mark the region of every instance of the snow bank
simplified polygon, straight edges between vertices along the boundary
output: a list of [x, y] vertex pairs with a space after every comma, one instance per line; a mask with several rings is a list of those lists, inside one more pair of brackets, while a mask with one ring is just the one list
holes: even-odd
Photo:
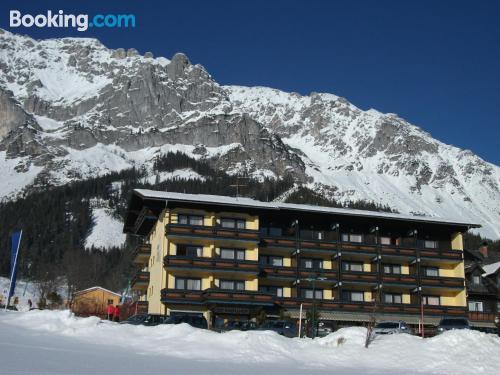
[[7, 324], [43, 332], [47, 334], [69, 337], [85, 343], [107, 345], [111, 337], [116, 350], [130, 350], [135, 354], [159, 356], [184, 362], [184, 371], [197, 361], [205, 363], [206, 373], [212, 373], [210, 369], [213, 363], [240, 366], [235, 368], [245, 368], [245, 373], [251, 373], [252, 366], [259, 369], [263, 365], [281, 369], [279, 373], [295, 372], [299, 369], [328, 373], [368, 374], [471, 374], [491, 374], [500, 373], [500, 337], [473, 331], [463, 331], [447, 332], [435, 338], [424, 339], [408, 335], [390, 335], [376, 338], [368, 349], [363, 348], [366, 330], [360, 327], [344, 328], [324, 338], [316, 339], [289, 339], [267, 331], [238, 332], [234, 331], [221, 334], [205, 330], [196, 329], [184, 324], [152, 327], [121, 325], [94, 318], [76, 318], [67, 311], [32, 311], [27, 313], [10, 313], [0, 314], [0, 324]]

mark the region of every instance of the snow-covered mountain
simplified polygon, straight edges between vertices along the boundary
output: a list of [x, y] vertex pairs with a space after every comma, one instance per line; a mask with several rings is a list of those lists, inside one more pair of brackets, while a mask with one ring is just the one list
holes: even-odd
[[450, 146], [432, 138], [429, 134], [393, 114], [384, 114], [374, 110], [363, 111], [343, 98], [330, 94], [313, 93], [307, 96], [261, 87], [222, 86], [215, 82], [202, 66], [191, 64], [185, 55], [177, 54], [170, 60], [147, 53], [143, 57], [134, 50], [110, 50], [96, 40], [68, 38], [37, 41], [25, 36], [16, 35], [0, 29], [0, 171], [4, 177], [0, 182], [0, 197], [11, 198], [24, 191], [46, 185], [57, 185], [135, 166], [150, 168], [156, 155], [168, 151], [180, 151], [232, 173], [247, 173], [255, 178], [270, 177], [278, 178], [291, 173], [298, 183], [307, 185], [341, 201], [363, 199], [389, 205], [400, 212], [457, 218], [483, 224], [482, 234], [500, 239], [500, 168], [483, 160], [469, 151]]

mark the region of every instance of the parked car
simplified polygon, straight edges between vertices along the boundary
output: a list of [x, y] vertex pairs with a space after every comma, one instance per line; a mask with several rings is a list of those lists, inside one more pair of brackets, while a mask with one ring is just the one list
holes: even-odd
[[298, 329], [293, 321], [285, 320], [276, 320], [272, 321], [268, 321], [263, 324], [258, 330], [266, 330], [273, 331], [283, 336], [290, 337], [298, 337]]
[[208, 325], [207, 321], [205, 317], [199, 315], [185, 314], [178, 314], [168, 317], [164, 322], [164, 324], [177, 324], [186, 323], [196, 328], [207, 329]]
[[462, 329], [470, 329], [470, 324], [467, 318], [443, 318], [440, 322], [437, 329], [438, 334], [449, 330]]
[[255, 322], [247, 320], [235, 321], [237, 320], [233, 320], [225, 323], [222, 329], [222, 331], [240, 330], [243, 331], [253, 330], [257, 329], [257, 325]]
[[316, 335], [318, 337], [324, 337], [328, 335], [334, 331], [333, 327], [330, 324], [326, 322], [320, 321], [319, 323], [318, 321]]
[[156, 314], [136, 314], [121, 322], [121, 324], [141, 325], [150, 326], [154, 326], [165, 323], [168, 317], [164, 315]]
[[392, 334], [407, 333], [411, 334], [412, 333], [411, 329], [406, 322], [402, 321], [379, 321], [375, 326], [372, 331], [372, 335], [379, 335]]

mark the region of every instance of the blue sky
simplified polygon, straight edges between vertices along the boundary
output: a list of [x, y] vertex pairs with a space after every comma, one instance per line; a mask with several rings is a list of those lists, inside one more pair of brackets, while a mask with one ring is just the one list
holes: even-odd
[[74, 36], [95, 37], [111, 48], [130, 47], [168, 57], [179, 51], [186, 53], [193, 62], [203, 64], [220, 84], [262, 85], [307, 94], [313, 91], [334, 93], [344, 97], [362, 109], [375, 108], [384, 112], [393, 112], [424, 129], [441, 141], [471, 150], [490, 162], [500, 165], [500, 2], [491, 0], [465, 1], [393, 1], [375, 0], [329, 1], [311, 0], [305, 1], [215, 0], [195, 1], [109, 0], [97, 2], [73, 0], [20, 1], [2, 0], [0, 7], [0, 27], [8, 29], [8, 14], [11, 9], [34, 14], [62, 9], [67, 13], [134, 13], [138, 22], [134, 29], [90, 29], [85, 32], [62, 29], [17, 28], [10, 30], [40, 38]]

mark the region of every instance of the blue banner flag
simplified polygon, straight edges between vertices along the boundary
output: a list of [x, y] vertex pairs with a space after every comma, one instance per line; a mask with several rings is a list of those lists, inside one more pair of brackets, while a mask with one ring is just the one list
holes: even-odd
[[14, 294], [15, 287], [16, 283], [17, 271], [17, 264], [18, 256], [22, 234], [22, 230], [18, 232], [14, 232], [11, 236], [11, 259], [10, 286], [9, 290], [8, 299], [10, 299]]

